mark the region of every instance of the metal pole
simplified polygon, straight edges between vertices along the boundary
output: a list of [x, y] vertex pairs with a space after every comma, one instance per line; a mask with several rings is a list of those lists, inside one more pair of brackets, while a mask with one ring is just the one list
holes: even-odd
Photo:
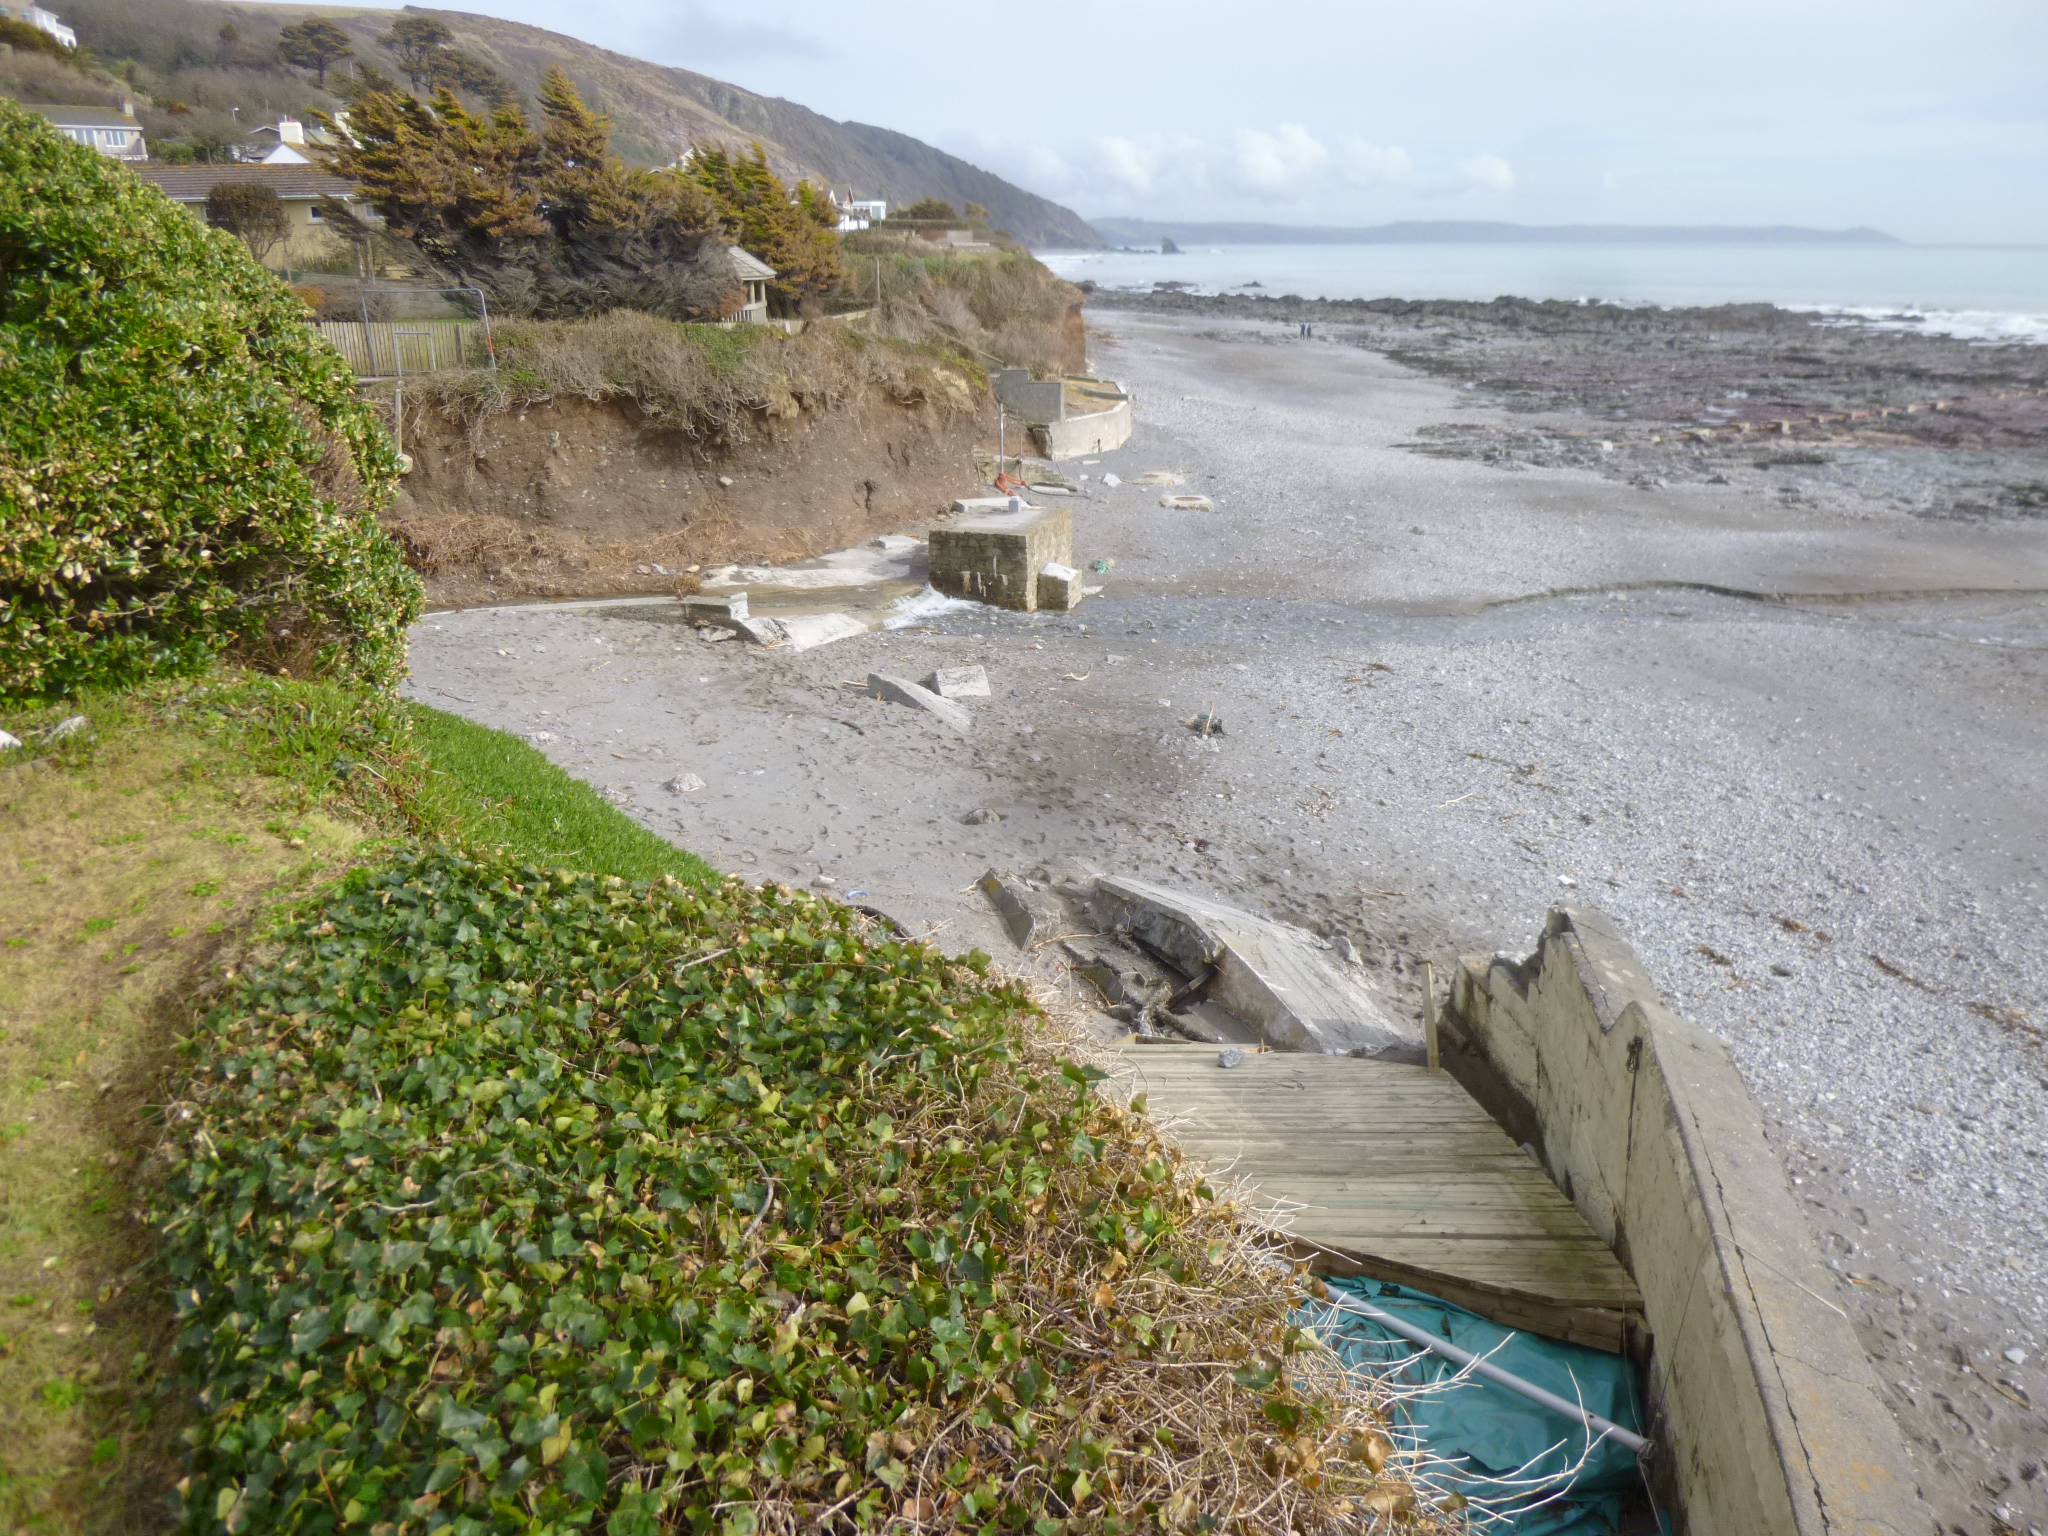
[[1500, 1368], [1418, 1326], [1381, 1309], [1331, 1293], [1328, 1303], [1337, 1309], [1363, 1316], [1410, 1342], [1438, 1354], [1479, 1376], [1582, 1424], [1599, 1439], [1612, 1439], [1630, 1449], [1640, 1460], [1649, 1458], [1652, 1442], [1570, 1401]]

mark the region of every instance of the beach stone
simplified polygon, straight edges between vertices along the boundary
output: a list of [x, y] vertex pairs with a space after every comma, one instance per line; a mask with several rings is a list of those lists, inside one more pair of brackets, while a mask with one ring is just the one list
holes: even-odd
[[1245, 1058], [1245, 1052], [1241, 1049], [1234, 1047], [1230, 1047], [1218, 1052], [1217, 1063], [1219, 1068], [1229, 1069], [1241, 1065]]
[[1002, 813], [986, 808], [978, 808], [969, 812], [962, 818], [963, 824], [970, 825], [990, 825], [1000, 823], [1003, 819]]
[[89, 718], [83, 715], [73, 715], [48, 728], [42, 733], [46, 742], [55, 743], [75, 738], [90, 733], [92, 728]]
[[678, 795], [696, 792], [706, 788], [706, 782], [694, 772], [684, 772], [676, 775], [663, 783], [661, 787], [669, 793]]

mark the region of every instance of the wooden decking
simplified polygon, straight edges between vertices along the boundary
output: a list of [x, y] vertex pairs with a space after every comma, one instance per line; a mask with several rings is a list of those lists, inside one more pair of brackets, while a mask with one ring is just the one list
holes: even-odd
[[1562, 1192], [1450, 1075], [1412, 1066], [1348, 1057], [1276, 1052], [1248, 1054], [1236, 1068], [1219, 1068], [1217, 1046], [1147, 1044], [1125, 1051], [1152, 1112], [1183, 1151], [1252, 1182], [1263, 1199], [1287, 1213], [1287, 1231], [1319, 1272], [1399, 1281], [1443, 1297], [1509, 1326], [1612, 1350], [1621, 1350], [1627, 1329], [1640, 1325], [1642, 1300], [1634, 1282]]

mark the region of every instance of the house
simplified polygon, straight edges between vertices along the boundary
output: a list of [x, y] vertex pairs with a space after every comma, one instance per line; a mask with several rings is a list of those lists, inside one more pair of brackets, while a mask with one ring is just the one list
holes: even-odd
[[855, 199], [850, 191], [844, 200], [834, 194], [832, 199], [842, 214], [837, 227], [840, 232], [851, 232], [868, 229], [872, 225], [887, 218], [887, 202], [880, 199]]
[[735, 246], [727, 248], [734, 274], [744, 287], [746, 302], [742, 308], [723, 317], [724, 323], [765, 323], [768, 319], [767, 286], [776, 276], [775, 270], [741, 248]]
[[0, 15], [36, 27], [68, 48], [77, 48], [76, 32], [64, 23], [53, 13], [34, 4], [19, 6], [0, 3]]
[[108, 157], [124, 161], [143, 161], [149, 157], [142, 127], [131, 112], [102, 107], [70, 105], [32, 105], [30, 109], [42, 115], [67, 137]]
[[303, 123], [291, 117], [281, 117], [274, 125], [268, 124], [255, 128], [249, 135], [250, 144], [237, 152], [238, 159], [253, 163], [302, 166], [313, 164], [312, 156], [307, 153], [308, 137]]
[[283, 205], [287, 222], [287, 238], [265, 258], [266, 264], [280, 269], [306, 265], [336, 255], [338, 240], [328, 229], [319, 205], [325, 197], [352, 203], [357, 195], [350, 182], [312, 166], [259, 164], [170, 166], [148, 165], [135, 167], [135, 175], [158, 186], [167, 196], [203, 221], [209, 192], [220, 183], [251, 181], [272, 187]]

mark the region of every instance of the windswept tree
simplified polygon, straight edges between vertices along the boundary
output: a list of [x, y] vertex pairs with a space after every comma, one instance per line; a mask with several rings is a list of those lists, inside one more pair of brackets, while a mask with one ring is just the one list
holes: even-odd
[[325, 89], [327, 72], [333, 63], [355, 56], [349, 35], [333, 22], [322, 18], [312, 18], [283, 28], [279, 36], [278, 51], [283, 62], [296, 67], [315, 71], [320, 88]]
[[671, 177], [691, 183], [708, 195], [742, 246], [777, 270], [777, 278], [768, 286], [773, 309], [788, 315], [843, 284], [845, 276], [840, 242], [836, 232], [839, 215], [828, 194], [804, 181], [792, 192], [771, 169], [762, 145], [755, 143], [746, 155], [735, 155], [720, 147], [697, 147]]
[[432, 77], [432, 64], [439, 52], [446, 49], [454, 36], [444, 24], [430, 17], [404, 17], [395, 22], [389, 30], [376, 40], [396, 58], [415, 92], [424, 88]]
[[625, 307], [686, 319], [717, 313], [733, 282], [722, 264], [720, 219], [713, 201], [688, 180], [624, 166], [610, 151], [608, 119], [589, 110], [565, 75], [552, 67], [542, 81], [538, 133], [515, 101], [504, 102], [488, 114], [471, 112], [445, 90], [429, 105], [397, 91], [372, 90], [354, 97], [349, 126], [354, 141], [337, 150], [330, 168], [358, 184], [389, 235], [407, 243], [435, 268], [488, 291], [495, 307], [514, 313], [560, 318]]

